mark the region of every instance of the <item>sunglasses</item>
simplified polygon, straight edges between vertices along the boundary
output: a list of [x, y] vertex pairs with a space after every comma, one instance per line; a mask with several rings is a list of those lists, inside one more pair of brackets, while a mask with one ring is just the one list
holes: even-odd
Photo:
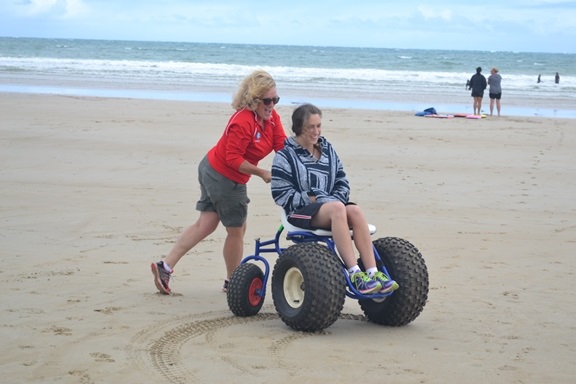
[[277, 96], [272, 98], [267, 98], [261, 99], [264, 105], [268, 106], [269, 105], [272, 103], [275, 105], [279, 103], [280, 97]]

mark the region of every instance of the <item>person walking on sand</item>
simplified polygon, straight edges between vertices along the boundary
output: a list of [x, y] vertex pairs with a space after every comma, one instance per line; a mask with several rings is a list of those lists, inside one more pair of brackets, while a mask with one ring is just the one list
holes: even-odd
[[501, 84], [502, 77], [499, 73], [499, 71], [495, 66], [491, 70], [491, 74], [488, 78], [487, 82], [489, 86], [490, 110], [490, 115], [493, 116], [494, 103], [496, 105], [498, 116], [500, 116], [501, 108], [501, 97], [502, 93]]
[[480, 115], [481, 113], [482, 100], [484, 92], [487, 86], [487, 82], [485, 77], [481, 74], [482, 70], [482, 67], [477, 67], [476, 72], [471, 78], [470, 81], [471, 95], [474, 99], [473, 103], [474, 115]]
[[247, 183], [252, 175], [258, 176], [266, 183], [270, 183], [272, 178], [270, 170], [258, 167], [258, 162], [272, 152], [281, 150], [287, 137], [279, 116], [274, 108], [280, 99], [277, 94], [276, 83], [268, 73], [262, 70], [256, 70], [242, 81], [232, 101], [232, 105], [235, 110], [218, 142], [198, 164], [198, 177], [201, 193], [196, 207], [200, 214], [196, 222], [183, 230], [165, 259], [151, 264], [155, 285], [160, 293], [170, 294], [169, 281], [175, 266], [182, 257], [201, 241], [214, 232], [221, 222], [227, 232], [223, 247], [223, 253], [227, 273], [223, 289], [227, 290], [229, 279], [242, 260], [249, 199], [247, 195]]

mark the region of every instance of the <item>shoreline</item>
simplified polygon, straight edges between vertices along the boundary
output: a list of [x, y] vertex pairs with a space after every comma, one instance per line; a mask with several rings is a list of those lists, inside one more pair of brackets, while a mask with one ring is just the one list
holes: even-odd
[[[472, 100], [463, 95], [461, 102], [453, 97], [438, 97], [439, 102], [431, 102], [427, 100], [433, 96], [425, 96], [405, 95], [408, 101], [398, 101], [403, 98], [394, 99], [376, 100], [360, 93], [350, 94], [346, 97], [335, 97], [326, 92], [319, 92], [315, 95], [309, 90], [301, 91], [289, 89], [282, 93], [281, 103], [285, 105], [297, 105], [307, 101], [324, 108], [385, 111], [419, 112], [433, 106], [439, 114], [472, 113]], [[85, 87], [75, 84], [71, 86], [49, 84], [45, 85], [36, 84], [0, 84], [0, 93], [42, 94], [47, 95], [78, 96], [151, 100], [230, 103], [232, 95], [220, 89], [205, 90], [205, 89], [196, 90], [139, 88], [137, 84], [132, 88], [116, 88], [112, 85], [104, 87]], [[528, 104], [524, 106], [513, 104], [506, 104], [506, 99], [503, 99], [502, 116], [559, 118], [576, 119], [576, 109], [571, 109], [574, 101], [566, 100], [562, 103], [560, 108], [542, 107]], [[483, 102], [482, 113], [489, 116], [489, 106], [490, 100], [486, 95]]]

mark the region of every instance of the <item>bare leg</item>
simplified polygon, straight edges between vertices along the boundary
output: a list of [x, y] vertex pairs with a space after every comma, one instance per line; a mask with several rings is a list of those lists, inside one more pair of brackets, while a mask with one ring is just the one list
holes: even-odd
[[240, 264], [242, 260], [244, 243], [243, 242], [244, 236], [246, 229], [246, 223], [244, 223], [242, 227], [226, 227], [227, 235], [224, 245], [223, 254], [226, 266], [227, 274], [227, 279], [229, 279], [234, 271]]
[[355, 245], [358, 250], [365, 269], [376, 267], [376, 263], [372, 243], [371, 236], [369, 231], [367, 219], [361, 209], [356, 205], [348, 205], [346, 208], [349, 226], [353, 231], [353, 240]]
[[[350, 228], [347, 207], [340, 202], [331, 202], [322, 205], [319, 211], [314, 217], [312, 223], [316, 226], [323, 228], [330, 228], [332, 232], [333, 238], [337, 249], [343, 261], [347, 268], [357, 265], [352, 239], [350, 235]], [[366, 260], [365, 268], [370, 268], [375, 266], [375, 262], [372, 250], [365, 246], [358, 250], [372, 256], [370, 260]], [[364, 219], [363, 215], [359, 216], [357, 212], [353, 218], [354, 225], [358, 226], [359, 238], [355, 237], [355, 241], [361, 241], [363, 235], [359, 222]], [[366, 222], [364, 229], [368, 235], [368, 241], [370, 241]], [[364, 257], [370, 258], [364, 255], [362, 259], [364, 264]]]
[[496, 101], [496, 104], [498, 116], [500, 116], [501, 108], [501, 102], [498, 98]]
[[196, 222], [182, 231], [173, 247], [166, 258], [165, 262], [173, 269], [180, 259], [197, 244], [209, 235], [215, 231], [219, 223], [219, 218], [216, 212], [201, 212], [200, 216]]
[[480, 108], [481, 102], [479, 97], [474, 97], [474, 115], [479, 115], [480, 113]]
[[330, 202], [322, 205], [318, 213], [313, 217], [312, 222], [313, 225], [320, 228], [329, 228], [332, 232], [336, 247], [347, 268], [349, 268], [357, 264], [348, 225], [346, 214], [346, 210], [344, 204], [340, 202]]
[[494, 99], [490, 99], [490, 113], [491, 117], [493, 115], [494, 103]]

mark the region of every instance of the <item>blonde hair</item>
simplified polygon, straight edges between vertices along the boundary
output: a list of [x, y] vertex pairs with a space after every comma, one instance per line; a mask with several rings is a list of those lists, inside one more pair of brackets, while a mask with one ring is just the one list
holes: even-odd
[[493, 71], [497, 73], [499, 72], [498, 68], [494, 67], [493, 66], [492, 71]]
[[234, 96], [231, 105], [236, 110], [240, 110], [244, 108], [247, 108], [254, 111], [257, 107], [261, 97], [271, 89], [277, 85], [269, 73], [263, 70], [255, 70], [240, 83], [239, 87]]

